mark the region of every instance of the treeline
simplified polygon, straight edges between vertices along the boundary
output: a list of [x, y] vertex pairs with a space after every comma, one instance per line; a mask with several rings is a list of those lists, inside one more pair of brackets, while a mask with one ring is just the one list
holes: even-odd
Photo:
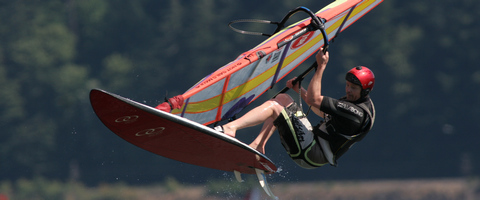
[[[296, 1], [246, 1], [208, 0], [186, 1], [171, 0], [165, 1], [142, 0], [138, 1], [50, 0], [46, 1], [0, 1], [0, 180], [15, 180], [21, 178], [44, 177], [55, 179], [72, 179], [93, 184], [123, 179], [136, 183], [162, 179], [170, 173], [188, 180], [208, 175], [208, 170], [188, 166], [149, 154], [123, 141], [107, 130], [95, 116], [89, 104], [88, 93], [92, 88], [101, 88], [154, 106], [165, 97], [182, 93], [201, 78], [234, 59], [266, 38], [246, 36], [232, 32], [226, 25], [229, 21], [242, 18], [278, 20], [289, 10], [301, 5], [317, 10], [329, 3], [310, 0]], [[356, 65], [367, 65], [375, 71], [377, 82], [372, 94], [378, 114], [376, 125], [370, 136], [340, 161], [344, 167], [335, 170], [345, 172], [329, 176], [322, 173], [322, 178], [370, 178], [418, 176], [456, 176], [462, 174], [478, 174], [479, 148], [476, 142], [480, 109], [480, 74], [478, 53], [479, 13], [480, 2], [472, 0], [424, 2], [420, 1], [408, 2], [393, 0], [384, 2], [341, 34], [332, 45], [330, 62], [325, 80], [329, 86], [324, 89], [326, 94], [339, 98], [343, 93], [343, 72]], [[204, 170], [202, 175], [192, 175], [178, 171], [179, 166], [185, 169]], [[268, 32], [273, 27], [249, 24], [245, 28]], [[307, 179], [309, 171], [298, 170], [299, 180]], [[271, 154], [272, 160], [287, 159], [279, 153]], [[271, 152], [282, 151], [280, 145], [273, 144]], [[363, 173], [354, 173], [361, 168]]]

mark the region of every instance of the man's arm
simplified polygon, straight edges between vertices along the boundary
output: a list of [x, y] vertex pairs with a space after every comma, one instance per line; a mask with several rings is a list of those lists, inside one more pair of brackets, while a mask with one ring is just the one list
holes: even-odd
[[329, 58], [329, 53], [328, 51], [324, 54], [321, 48], [320, 51], [316, 54], [316, 58], [318, 66], [318, 67], [314, 75], [311, 80], [306, 94], [306, 98], [305, 100], [307, 104], [319, 110], [320, 110], [320, 106], [323, 100], [323, 97], [321, 93], [321, 87], [322, 83], [321, 83], [324, 71], [328, 62]]

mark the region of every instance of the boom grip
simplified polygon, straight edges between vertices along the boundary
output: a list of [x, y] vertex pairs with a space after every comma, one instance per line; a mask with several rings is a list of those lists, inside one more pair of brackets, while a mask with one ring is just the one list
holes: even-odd
[[[312, 65], [295, 79], [292, 83], [294, 85], [300, 81], [302, 81], [306, 76], [308, 74], [312, 71], [318, 67], [318, 65], [316, 61], [312, 64]], [[272, 97], [274, 98], [279, 94], [287, 92], [290, 88], [286, 87], [285, 86], [282, 90]]]

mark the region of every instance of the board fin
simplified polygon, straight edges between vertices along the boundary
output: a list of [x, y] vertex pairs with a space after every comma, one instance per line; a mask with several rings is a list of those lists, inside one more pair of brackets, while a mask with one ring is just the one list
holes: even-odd
[[259, 182], [261, 186], [267, 194], [267, 195], [273, 199], [278, 199], [272, 192], [270, 188], [266, 179], [266, 177], [264, 171], [259, 169], [255, 169], [257, 176]]
[[241, 176], [241, 173], [238, 171], [234, 170], [234, 174], [237, 181], [240, 182], [244, 182], [244, 181]]

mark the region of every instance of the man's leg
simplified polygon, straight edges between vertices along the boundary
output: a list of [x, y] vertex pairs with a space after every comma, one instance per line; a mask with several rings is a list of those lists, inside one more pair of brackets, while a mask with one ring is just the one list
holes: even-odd
[[224, 133], [230, 136], [235, 137], [236, 131], [245, 128], [257, 125], [264, 123], [263, 127], [256, 139], [252, 142], [251, 146], [256, 149], [263, 153], [264, 153], [264, 147], [266, 143], [275, 130], [273, 122], [279, 115], [284, 108], [284, 107], [289, 105], [293, 103], [293, 99], [288, 95], [284, 94], [280, 94], [275, 98], [267, 101], [261, 105], [255, 108], [248, 112], [243, 116], [238, 119], [224, 125], [223, 124]]
[[256, 138], [249, 146], [255, 149], [260, 152], [260, 153], [265, 154], [265, 147], [266, 143], [269, 139], [276, 129], [276, 128], [273, 124], [274, 119], [272, 118], [268, 118], [264, 123], [262, 128], [259, 134]]

